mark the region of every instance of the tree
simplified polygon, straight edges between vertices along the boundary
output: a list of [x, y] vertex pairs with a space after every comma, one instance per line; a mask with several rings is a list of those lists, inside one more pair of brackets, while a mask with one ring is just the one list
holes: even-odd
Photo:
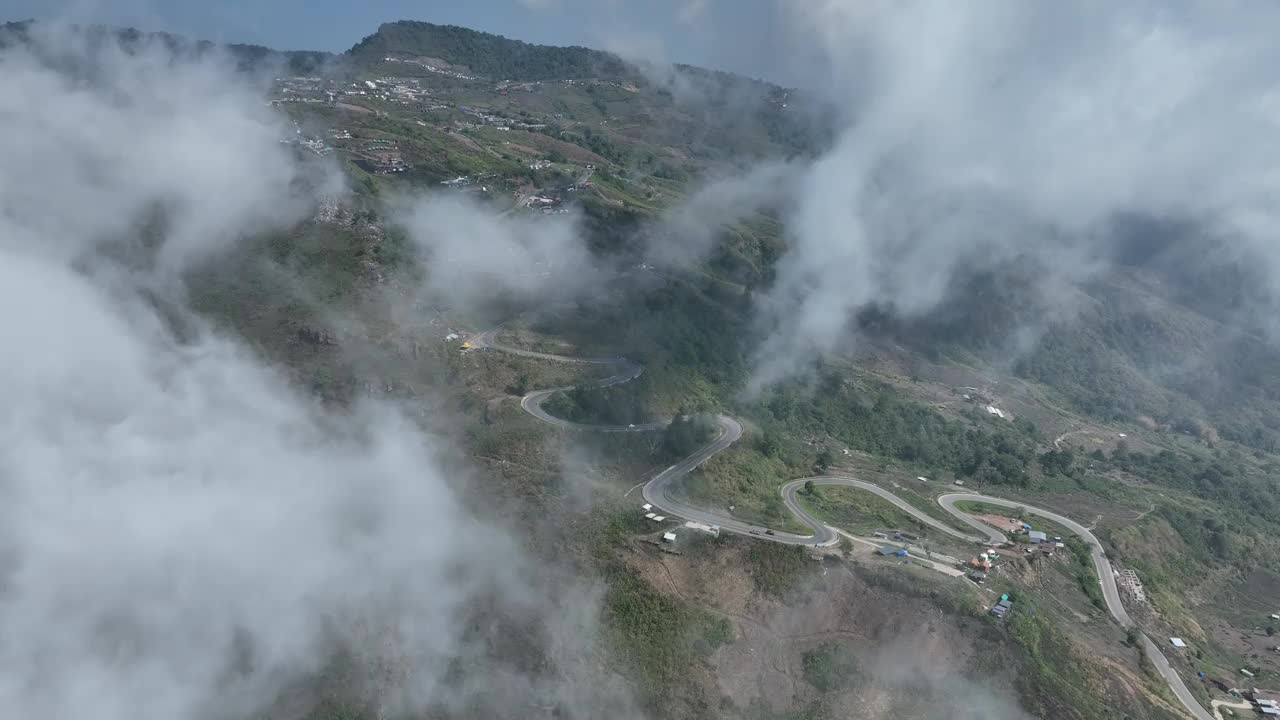
[[834, 463], [834, 457], [829, 449], [824, 448], [824, 449], [820, 451], [815, 461], [815, 467], [818, 472], [826, 472]]
[[1131, 627], [1127, 630], [1125, 644], [1130, 647], [1138, 647], [1140, 643], [1140, 634], [1136, 627]]
[[1276, 632], [1276, 628], [1272, 625], [1268, 625], [1265, 630], [1267, 636], [1269, 637], [1273, 636]]
[[529, 381], [529, 377], [527, 373], [521, 373], [516, 379], [507, 389], [510, 394], [521, 396], [525, 395], [528, 391]]
[[811, 495], [815, 494], [815, 483], [811, 480], [806, 480], [804, 483], [803, 488], [804, 494]]
[[761, 435], [757, 441], [757, 449], [764, 455], [768, 457], [774, 457], [781, 452], [781, 440], [776, 432], [769, 430], [765, 430]]
[[680, 414], [675, 417], [665, 430], [663, 441], [664, 446], [670, 455], [678, 457], [684, 457], [691, 454], [705, 443], [712, 431], [709, 423], [705, 419], [690, 415]]

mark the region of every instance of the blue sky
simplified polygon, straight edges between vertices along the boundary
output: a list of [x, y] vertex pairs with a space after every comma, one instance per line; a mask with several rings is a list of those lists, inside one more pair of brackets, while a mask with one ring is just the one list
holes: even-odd
[[0, 18], [6, 20], [60, 17], [170, 31], [217, 41], [257, 43], [283, 49], [344, 50], [388, 20], [411, 19], [465, 26], [531, 42], [562, 45], [570, 44], [643, 53], [647, 57], [712, 67], [785, 82], [792, 80], [776, 21], [775, 0], [410, 0], [0, 0]]

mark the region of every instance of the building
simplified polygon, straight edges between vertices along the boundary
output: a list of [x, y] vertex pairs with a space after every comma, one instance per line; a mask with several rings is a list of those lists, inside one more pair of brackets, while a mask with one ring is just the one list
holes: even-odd
[[1173, 647], [1177, 648], [1182, 649], [1187, 647], [1186, 643], [1180, 638], [1175, 637], [1171, 637], [1170, 641]]
[[1038, 544], [1047, 542], [1048, 540], [1046, 533], [1032, 530], [1028, 532], [1029, 539], [1034, 543]]
[[976, 583], [982, 584], [988, 577], [987, 573], [979, 570], [971, 572], [968, 577]]
[[883, 546], [877, 549], [877, 551], [880, 555], [887, 556], [894, 555], [899, 548], [891, 546]]
[[669, 543], [673, 543], [676, 541], [677, 537], [675, 532], [667, 532], [663, 534], [662, 539], [665, 542]]
[[997, 618], [1004, 618], [1010, 610], [1012, 606], [1012, 602], [1007, 596], [1003, 596], [1001, 600], [996, 605], [991, 608], [990, 613]]
[[1252, 698], [1257, 706], [1259, 711], [1265, 717], [1280, 717], [1280, 693], [1268, 691], [1259, 690], [1255, 688], [1252, 694]]

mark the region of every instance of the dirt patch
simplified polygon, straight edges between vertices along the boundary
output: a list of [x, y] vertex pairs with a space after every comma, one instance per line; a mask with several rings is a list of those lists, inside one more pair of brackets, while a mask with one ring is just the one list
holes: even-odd
[[999, 530], [1006, 532], [1016, 532], [1022, 529], [1023, 523], [1019, 520], [1003, 516], [988, 514], [974, 515], [974, 517]]
[[535, 148], [544, 153], [557, 152], [565, 158], [574, 163], [582, 165], [593, 164], [600, 166], [608, 165], [608, 161], [604, 158], [575, 144], [558, 140], [544, 135], [534, 133], [520, 132], [512, 130], [510, 134], [513, 142], [519, 142], [524, 145]]
[[[879, 571], [815, 559], [802, 588], [781, 601], [759, 595], [746, 571], [747, 541], [709, 542], [678, 556], [639, 549], [628, 557], [630, 566], [654, 587], [733, 620], [736, 640], [720, 649], [711, 660], [716, 695], [730, 702], [724, 717], [739, 717], [762, 711], [774, 716], [801, 708], [818, 708], [816, 717], [873, 718], [891, 710], [895, 717], [927, 717], [931, 703], [958, 689], [1011, 711], [1016, 707], [1016, 656], [990, 625], [978, 619], [947, 617], [927, 599], [902, 594], [865, 575]], [[857, 670], [833, 685], [814, 686], [814, 669], [824, 656], [817, 652], [835, 646]]]
[[449, 138], [466, 148], [478, 151], [486, 151], [486, 147], [485, 149], [472, 139], [456, 132], [451, 131], [446, 133]]
[[354, 105], [347, 103], [336, 103], [336, 107], [342, 110], [364, 114], [374, 114], [373, 110], [360, 106]]

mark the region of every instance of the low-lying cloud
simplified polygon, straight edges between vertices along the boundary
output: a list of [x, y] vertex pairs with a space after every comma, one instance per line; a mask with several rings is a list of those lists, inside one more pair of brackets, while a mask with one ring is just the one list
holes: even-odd
[[[36, 29], [32, 44], [0, 51], [4, 164], [0, 169], [0, 304], [8, 313], [0, 365], [0, 438], [0, 626], [0, 706], [13, 716], [74, 720], [245, 718], [304, 714], [310, 683], [331, 670], [334, 657], [356, 658], [341, 692], [383, 714], [418, 709], [517, 717], [556, 712], [565, 717], [631, 715], [629, 695], [590, 659], [598, 607], [590, 588], [549, 568], [542, 579], [526, 570], [512, 536], [469, 512], [453, 490], [470, 472], [395, 409], [369, 400], [341, 412], [323, 411], [238, 341], [218, 334], [182, 305], [181, 278], [246, 236], [295, 224], [314, 209], [308, 189], [324, 185], [282, 148], [280, 120], [216, 58], [176, 58], [164, 47], [122, 52], [108, 41], [93, 51], [80, 31]], [[487, 651], [517, 638], [526, 645], [495, 659]]]
[[805, 171], [795, 186], [795, 210], [787, 216], [787, 244], [762, 324], [768, 338], [756, 356], [756, 387], [802, 370], [793, 359], [833, 349], [846, 340], [851, 317], [872, 302], [909, 317], [930, 312], [943, 301], [961, 269], [1012, 261], [1040, 267], [1053, 288], [1089, 277], [1105, 266], [1113, 239], [1109, 226], [1120, 213], [1195, 222], [1229, 241], [1229, 254], [1266, 267], [1274, 285], [1280, 258], [1274, 249], [1277, 136], [1275, 46], [1265, 29], [1277, 20], [1274, 7], [1234, 3], [1232, 13], [1208, 3], [1089, 3], [1069, 6], [1000, 2], [974, 7], [932, 2], [896, 3], [888, 6], [840, 0], [783, 5], [796, 46], [821, 51], [831, 98], [844, 110], [845, 126], [834, 145]]
[[568, 300], [598, 280], [578, 217], [574, 214], [534, 216], [498, 213], [463, 196], [434, 195], [402, 201], [393, 221], [404, 228], [425, 273], [423, 290], [432, 301], [474, 309], [504, 296], [526, 302]]

